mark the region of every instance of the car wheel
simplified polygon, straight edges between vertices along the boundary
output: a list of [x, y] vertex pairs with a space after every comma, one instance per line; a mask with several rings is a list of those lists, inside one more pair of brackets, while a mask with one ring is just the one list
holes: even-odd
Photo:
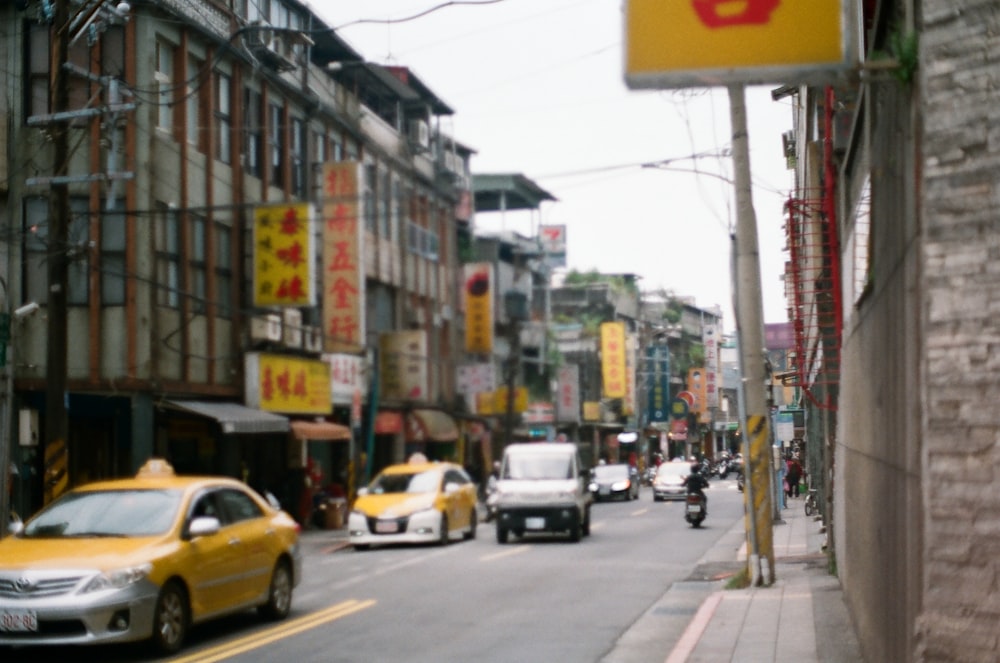
[[180, 584], [172, 581], [167, 583], [161, 590], [157, 599], [155, 607], [151, 640], [152, 647], [159, 653], [168, 655], [178, 652], [183, 645], [186, 636], [189, 623], [189, 608], [186, 593]]
[[259, 614], [268, 620], [282, 620], [290, 613], [293, 588], [292, 572], [286, 561], [280, 560], [273, 569], [267, 602], [258, 608]]
[[469, 520], [469, 530], [464, 536], [465, 540], [470, 540], [475, 539], [477, 532], [478, 515], [474, 506], [470, 513]]
[[449, 541], [449, 525], [447, 515], [443, 512], [441, 516], [439, 545], [444, 546], [448, 545]]
[[569, 537], [570, 541], [575, 543], [581, 541], [581, 536], [582, 530], [581, 523], [578, 517], [571, 525], [569, 531]]
[[496, 534], [497, 542], [501, 544], [506, 544], [508, 540], [508, 535], [509, 533], [507, 529], [498, 525], [497, 524], [496, 530]]

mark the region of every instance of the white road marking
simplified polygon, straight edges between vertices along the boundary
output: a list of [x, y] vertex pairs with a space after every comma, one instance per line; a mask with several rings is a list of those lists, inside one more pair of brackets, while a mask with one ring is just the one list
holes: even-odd
[[530, 549], [530, 545], [522, 545], [515, 547], [506, 549], [500, 552], [490, 554], [481, 557], [480, 561], [486, 562], [523, 553]]

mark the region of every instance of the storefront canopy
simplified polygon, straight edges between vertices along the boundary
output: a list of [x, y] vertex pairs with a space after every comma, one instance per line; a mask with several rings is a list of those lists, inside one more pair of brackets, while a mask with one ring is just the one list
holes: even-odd
[[165, 405], [170, 408], [191, 413], [216, 420], [221, 426], [223, 432], [229, 434], [276, 433], [285, 433], [289, 431], [289, 421], [287, 417], [229, 402], [191, 401], [166, 401]]
[[303, 440], [334, 441], [343, 441], [350, 440], [351, 436], [351, 430], [346, 426], [331, 422], [324, 422], [293, 420], [290, 424], [293, 435], [296, 439]]
[[454, 419], [448, 414], [440, 410], [426, 409], [417, 409], [409, 412], [406, 417], [406, 442], [455, 442], [458, 438], [458, 428]]

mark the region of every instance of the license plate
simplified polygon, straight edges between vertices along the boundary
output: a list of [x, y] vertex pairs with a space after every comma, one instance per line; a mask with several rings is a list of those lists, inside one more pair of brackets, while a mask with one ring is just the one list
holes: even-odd
[[690, 513], [698, 513], [702, 510], [701, 509], [700, 505], [691, 504], [687, 505], [687, 512]]
[[378, 521], [375, 528], [377, 533], [396, 533], [398, 530], [398, 523], [395, 521]]
[[33, 632], [38, 630], [38, 623], [35, 611], [13, 610], [0, 611], [0, 631], [11, 632]]
[[545, 519], [542, 517], [530, 517], [525, 519], [525, 528], [532, 530], [545, 529]]

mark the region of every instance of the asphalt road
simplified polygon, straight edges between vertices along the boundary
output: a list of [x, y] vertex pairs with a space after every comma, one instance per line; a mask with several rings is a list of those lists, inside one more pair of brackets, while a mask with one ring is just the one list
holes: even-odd
[[[331, 552], [319, 547], [309, 548], [303, 565], [307, 576], [296, 591], [292, 616], [284, 622], [269, 625], [249, 613], [195, 629], [184, 651], [170, 662], [379, 662], [436, 663], [474, 660], [480, 663], [585, 662], [632, 663], [663, 661], [706, 595], [717, 585], [707, 581], [736, 570], [736, 564], [704, 563], [710, 552], [742, 516], [742, 497], [732, 480], [715, 480], [709, 490], [709, 518], [698, 530], [683, 521], [682, 502], [653, 502], [651, 489], [644, 487], [638, 501], [596, 503], [592, 509], [592, 534], [576, 544], [549, 534], [497, 543], [492, 524], [480, 523], [476, 539], [441, 547], [382, 547], [359, 553], [349, 548]], [[3, 661], [149, 661], [143, 648], [129, 646], [74, 649], [21, 649]]]

